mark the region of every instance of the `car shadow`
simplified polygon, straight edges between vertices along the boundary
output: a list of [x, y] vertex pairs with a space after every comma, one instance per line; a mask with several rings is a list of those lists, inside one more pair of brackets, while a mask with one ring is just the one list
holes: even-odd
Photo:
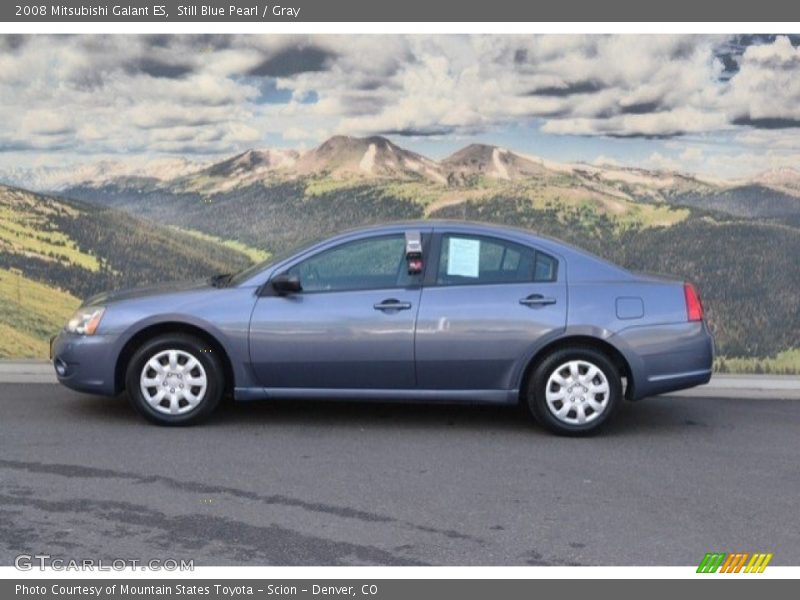
[[244, 423], [248, 422], [286, 426], [302, 425], [350, 428], [382, 427], [415, 428], [484, 428], [491, 426], [497, 429], [528, 429], [532, 426], [531, 420], [519, 406], [492, 406], [472, 404], [432, 404], [428, 403], [336, 400], [273, 400], [260, 402], [227, 403], [218, 410], [209, 422], [210, 426]]
[[[524, 432], [548, 435], [547, 431], [530, 417], [522, 406], [492, 406], [473, 404], [438, 404], [309, 400], [278, 400], [247, 402], [237, 402], [227, 399], [200, 428], [307, 427], [320, 427], [344, 429], [384, 428], [417, 430], [424, 429], [443, 431], [454, 429], [484, 431], [488, 429], [500, 432]], [[709, 427], [710, 418], [715, 411], [705, 403], [715, 401], [711, 398], [699, 405], [697, 399], [672, 397], [653, 397], [636, 403], [624, 402], [611, 421], [601, 432], [601, 437], [652, 435], [656, 433], [671, 433], [678, 429]], [[78, 394], [80, 401], [70, 403], [70, 411], [81, 418], [120, 424], [145, 425], [143, 419], [136, 414], [123, 395], [111, 399]]]

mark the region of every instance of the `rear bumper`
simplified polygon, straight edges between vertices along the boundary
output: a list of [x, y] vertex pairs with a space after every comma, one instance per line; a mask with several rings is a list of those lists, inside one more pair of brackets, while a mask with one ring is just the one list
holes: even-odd
[[100, 335], [86, 336], [71, 334], [63, 331], [51, 340], [50, 354], [58, 381], [69, 388], [82, 392], [105, 395], [115, 395], [114, 385], [115, 357], [114, 343], [117, 337]]
[[712, 375], [714, 356], [714, 341], [704, 321], [630, 328], [618, 333], [611, 342], [625, 349], [625, 354], [631, 368], [632, 388], [629, 399], [636, 400], [649, 396], [690, 388], [708, 383]]
[[645, 389], [634, 395], [634, 399], [640, 399], [644, 397], [682, 390], [706, 384], [710, 381], [712, 374], [712, 368], [688, 372], [673, 373], [665, 376], [658, 376], [652, 377], [648, 380]]

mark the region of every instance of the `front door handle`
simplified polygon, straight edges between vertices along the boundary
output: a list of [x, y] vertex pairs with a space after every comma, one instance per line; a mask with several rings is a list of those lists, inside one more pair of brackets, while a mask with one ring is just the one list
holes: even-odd
[[396, 310], [406, 310], [411, 308], [412, 304], [409, 302], [402, 302], [398, 300], [393, 298], [389, 298], [379, 303], [374, 304], [373, 306], [375, 310], [387, 311]]
[[556, 302], [556, 298], [550, 297], [546, 297], [540, 294], [532, 294], [528, 296], [519, 300], [520, 304], [531, 307], [534, 306], [539, 306], [555, 304]]

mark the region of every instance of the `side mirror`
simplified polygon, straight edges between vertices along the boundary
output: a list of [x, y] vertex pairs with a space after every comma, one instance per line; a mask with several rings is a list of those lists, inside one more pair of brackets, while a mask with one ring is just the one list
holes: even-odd
[[296, 293], [302, 291], [302, 285], [298, 276], [287, 273], [281, 273], [273, 278], [271, 281], [272, 288], [279, 294], [285, 294]]

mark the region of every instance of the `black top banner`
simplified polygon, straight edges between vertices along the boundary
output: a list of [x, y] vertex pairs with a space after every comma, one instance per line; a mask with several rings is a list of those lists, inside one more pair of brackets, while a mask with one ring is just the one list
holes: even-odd
[[643, 2], [639, 0], [560, 0], [556, 2], [508, 0], [432, 2], [428, 0], [379, 1], [373, 0], [288, 0], [284, 3], [269, 3], [253, 0], [130, 0], [119, 2], [100, 0], [58, 0], [52, 1], [14, 0], [0, 4], [0, 22], [207, 22], [216, 21], [257, 23], [262, 22], [718, 22], [784, 22], [797, 20], [798, 9], [796, 4], [782, 0], [760, 0], [756, 3], [733, 0], [723, 3], [692, 0], [673, 0], [669, 2]]

